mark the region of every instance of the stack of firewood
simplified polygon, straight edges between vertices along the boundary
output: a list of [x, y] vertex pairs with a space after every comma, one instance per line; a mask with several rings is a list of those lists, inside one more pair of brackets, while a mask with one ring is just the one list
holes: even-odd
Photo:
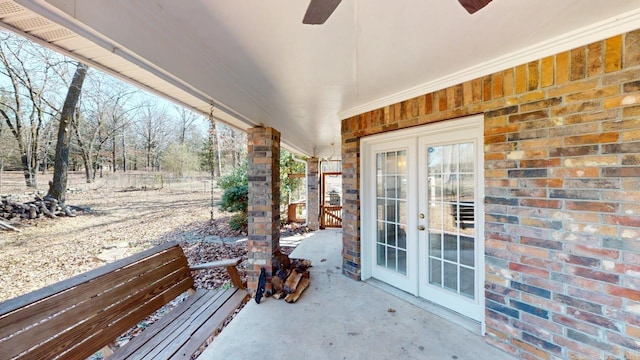
[[295, 303], [310, 283], [309, 269], [312, 265], [310, 260], [302, 259], [289, 258], [288, 255], [278, 252], [274, 254], [272, 262], [273, 266], [273, 275], [272, 279], [273, 291], [273, 296], [276, 300], [284, 298], [285, 302], [290, 303]]
[[0, 217], [9, 220], [16, 218], [25, 219], [35, 219], [39, 217], [44, 216], [51, 218], [55, 218], [59, 216], [75, 216], [74, 208], [69, 206], [61, 207], [56, 199], [49, 197], [41, 197], [37, 194], [34, 201], [24, 203], [20, 203], [9, 199], [2, 199], [0, 203]]

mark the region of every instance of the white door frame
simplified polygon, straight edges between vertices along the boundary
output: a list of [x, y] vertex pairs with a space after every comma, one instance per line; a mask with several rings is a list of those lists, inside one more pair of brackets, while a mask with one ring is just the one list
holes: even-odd
[[[373, 194], [371, 193], [375, 187], [375, 150], [379, 150], [391, 143], [398, 144], [409, 141], [417, 142], [418, 137], [425, 135], [430, 136], [449, 133], [455, 131], [469, 131], [469, 138], [477, 138], [477, 160], [476, 178], [477, 200], [477, 215], [475, 223], [477, 244], [477, 296], [476, 303], [484, 305], [484, 281], [485, 277], [484, 244], [484, 178], [483, 121], [483, 115], [477, 115], [461, 119], [445, 121], [361, 138], [360, 151], [360, 174], [361, 224], [375, 222], [376, 214], [376, 205], [367, 203]], [[366, 280], [373, 277], [375, 242], [371, 240], [376, 236], [372, 226], [361, 226], [361, 279]], [[409, 229], [417, 229], [417, 207], [408, 208], [408, 218], [407, 225]], [[414, 169], [408, 174], [410, 181], [408, 190], [413, 194], [417, 194], [418, 173]], [[426, 253], [426, 243], [420, 241], [417, 245], [418, 254]], [[416, 289], [404, 290], [419, 297], [419, 284], [416, 280]], [[474, 318], [484, 324], [484, 311]], [[417, 255], [414, 264], [408, 261], [411, 267], [417, 266]], [[427, 279], [418, 279], [421, 284]], [[419, 173], [423, 173], [423, 169], [416, 169]], [[413, 154], [412, 158], [416, 159], [417, 154]]]

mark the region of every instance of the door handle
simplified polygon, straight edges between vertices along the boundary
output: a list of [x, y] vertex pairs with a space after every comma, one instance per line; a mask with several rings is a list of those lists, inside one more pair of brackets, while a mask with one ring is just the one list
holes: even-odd
[[423, 225], [419, 225], [418, 228], [419, 231], [423, 231], [425, 230], [425, 226]]

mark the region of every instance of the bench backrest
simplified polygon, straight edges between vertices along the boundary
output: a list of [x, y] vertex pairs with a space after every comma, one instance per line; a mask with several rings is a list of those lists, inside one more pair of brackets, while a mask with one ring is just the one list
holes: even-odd
[[61, 355], [66, 359], [85, 359], [111, 342], [130, 328], [183, 292], [194, 286], [186, 258], [181, 248], [176, 243], [168, 243], [103, 266], [99, 268], [13, 299], [0, 303], [0, 359], [49, 359]]

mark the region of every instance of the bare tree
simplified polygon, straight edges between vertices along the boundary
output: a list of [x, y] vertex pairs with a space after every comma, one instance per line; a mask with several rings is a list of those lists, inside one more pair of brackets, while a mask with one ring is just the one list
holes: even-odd
[[219, 149], [221, 156], [224, 160], [219, 160], [220, 162], [226, 164], [226, 169], [232, 169], [238, 166], [241, 158], [246, 155], [246, 134], [235, 129], [220, 124], [218, 132], [219, 133], [218, 137]]
[[180, 145], [184, 145], [189, 131], [190, 131], [196, 121], [198, 120], [199, 116], [188, 109], [184, 107], [179, 106], [175, 106], [175, 109], [178, 114], [177, 127], [176, 131], [178, 136], [178, 141]]
[[123, 168], [126, 168], [126, 148], [125, 135], [133, 113], [139, 109], [139, 105], [131, 105], [131, 99], [139, 91], [107, 75], [91, 72], [85, 87], [81, 112], [73, 123], [74, 137], [84, 164], [86, 181], [91, 182], [95, 180], [97, 167], [100, 167], [99, 162], [104, 147], [111, 143], [110, 155], [113, 164], [117, 167], [116, 145], [120, 137], [122, 141], [123, 157]]
[[58, 111], [54, 105], [56, 96], [55, 91], [50, 91], [55, 86], [59, 86], [60, 74], [64, 74], [67, 65], [62, 57], [40, 47], [36, 46], [24, 39], [8, 33], [0, 33], [0, 75], [7, 80], [0, 83], [0, 118], [4, 121], [16, 140], [25, 177], [25, 182], [28, 187], [37, 187], [36, 175], [40, 150], [41, 133], [48, 119], [57, 115]]
[[166, 143], [168, 132], [167, 126], [168, 122], [167, 112], [165, 108], [153, 106], [147, 106], [141, 114], [137, 122], [137, 132], [141, 139], [144, 148], [146, 160], [146, 171], [159, 170], [160, 166], [159, 162], [161, 151], [166, 147]]
[[88, 70], [87, 66], [78, 62], [77, 67], [70, 86], [64, 103], [62, 109], [58, 131], [56, 148], [53, 180], [50, 186], [48, 195], [58, 200], [60, 204], [65, 205], [68, 171], [69, 149], [69, 145], [71, 138], [71, 125], [76, 114], [76, 109], [81, 93], [83, 83]]

